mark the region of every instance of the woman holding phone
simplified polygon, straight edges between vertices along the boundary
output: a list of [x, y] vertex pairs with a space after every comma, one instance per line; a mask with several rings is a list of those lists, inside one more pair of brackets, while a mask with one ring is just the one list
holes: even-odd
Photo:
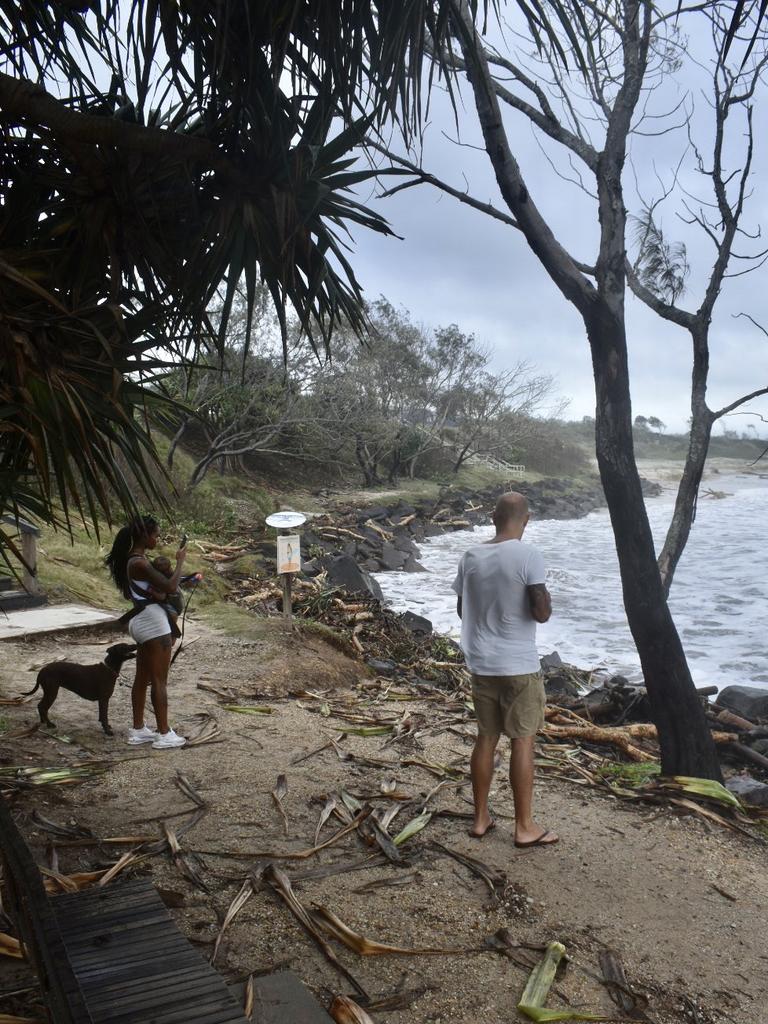
[[[128, 733], [128, 745], [151, 743], [156, 750], [182, 747], [186, 740], [169, 727], [167, 685], [173, 643], [168, 615], [161, 605], [152, 599], [151, 590], [167, 594], [177, 591], [186, 554], [186, 534], [176, 554], [175, 570], [169, 578], [152, 566], [145, 553], [157, 546], [159, 530], [156, 520], [150, 516], [141, 516], [118, 530], [111, 550], [105, 561], [115, 583], [123, 596], [133, 601], [136, 613], [131, 617], [128, 627], [131, 636], [138, 646], [135, 678], [132, 689], [133, 726]], [[148, 688], [157, 724], [157, 732], [145, 724], [145, 707]]]

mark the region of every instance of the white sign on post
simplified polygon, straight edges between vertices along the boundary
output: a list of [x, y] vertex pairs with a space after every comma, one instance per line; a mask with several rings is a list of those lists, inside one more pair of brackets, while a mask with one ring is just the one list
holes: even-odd
[[277, 539], [277, 574], [294, 573], [299, 572], [301, 567], [300, 556], [300, 538], [298, 534], [293, 534], [289, 535], [279, 535]]
[[285, 510], [268, 515], [265, 521], [268, 526], [279, 529], [291, 529], [302, 525], [306, 520], [306, 516], [301, 513], [291, 510]]

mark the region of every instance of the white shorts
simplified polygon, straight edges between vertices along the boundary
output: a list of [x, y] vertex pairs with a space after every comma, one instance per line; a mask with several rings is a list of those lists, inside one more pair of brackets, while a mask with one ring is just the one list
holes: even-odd
[[171, 630], [167, 614], [157, 603], [147, 607], [128, 622], [128, 632], [136, 644], [140, 645], [149, 640], [154, 639], [171, 634]]

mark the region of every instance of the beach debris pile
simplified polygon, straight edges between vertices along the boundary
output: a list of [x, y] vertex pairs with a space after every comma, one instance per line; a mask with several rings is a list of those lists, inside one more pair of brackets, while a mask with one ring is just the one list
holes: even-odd
[[[195, 779], [178, 770], [174, 780], [182, 806], [172, 805], [158, 823], [160, 837], [143, 823], [139, 832], [102, 836], [79, 824], [75, 811], [61, 821], [36, 809], [27, 819], [47, 845], [41, 871], [50, 894], [106, 885], [160, 857], [180, 879], [216, 905], [209, 958], [218, 964], [239, 914], [254, 899], [298, 921], [306, 937], [339, 976], [339, 989], [332, 995], [337, 1020], [342, 1021], [408, 1008], [426, 993], [424, 986], [374, 992], [355, 966], [378, 957], [503, 957], [517, 970], [515, 999], [521, 1013], [533, 1020], [613, 1019], [603, 1005], [574, 1007], [555, 969], [559, 963], [598, 979], [623, 1016], [642, 1021], [650, 1000], [663, 997], [626, 978], [618, 955], [604, 949], [595, 963], [582, 962], [584, 953], [569, 958], [555, 937], [545, 933], [538, 942], [523, 942], [505, 927], [468, 941], [420, 929], [418, 941], [403, 941], [367, 915], [365, 928], [353, 926], [355, 901], [378, 888], [420, 887], [423, 870], [441, 862], [480, 890], [484, 906], [526, 920], [527, 904], [506, 871], [457, 846], [438, 825], [446, 819], [471, 824], [468, 750], [474, 731], [469, 680], [455, 645], [441, 637], [414, 635], [389, 614], [362, 620], [369, 632], [357, 632], [367, 670], [353, 689], [284, 691], [257, 682], [229, 691], [225, 684], [197, 683], [216, 698], [219, 706], [199, 724], [199, 733], [212, 739], [210, 722], [223, 731], [238, 715], [256, 737], [259, 723], [290, 702], [318, 719], [318, 741], [291, 757], [269, 784], [274, 822], [266, 842], [259, 831], [238, 839], [195, 840], [195, 828], [217, 810]], [[646, 723], [595, 724], [551, 695], [536, 752], [537, 771], [621, 800], [693, 816], [761, 844], [767, 840], [768, 811], [746, 807], [718, 783], [660, 777], [654, 733]], [[297, 768], [322, 757], [336, 759], [347, 768], [342, 786], [317, 788], [311, 800], [317, 814], [308, 837], [293, 817], [291, 789]], [[7, 795], [18, 803], [46, 786], [87, 780], [87, 775], [52, 768], [34, 787], [29, 773], [8, 765], [2, 773]], [[310, 903], [302, 893], [302, 882], [337, 876], [353, 879], [360, 872], [342, 906], [322, 897]], [[327, 605], [334, 628], [351, 638], [360, 604], [331, 595]], [[429, 740], [441, 733], [465, 746], [438, 759], [431, 751]], [[550, 661], [547, 675], [565, 674], [575, 683], [589, 676]], [[70, 856], [93, 850], [92, 866], [65, 870]], [[13, 935], [0, 927], [0, 951], [19, 952]], [[73, 761], [72, 769], [110, 770], [105, 761]], [[381, 657], [388, 652], [404, 660]]]

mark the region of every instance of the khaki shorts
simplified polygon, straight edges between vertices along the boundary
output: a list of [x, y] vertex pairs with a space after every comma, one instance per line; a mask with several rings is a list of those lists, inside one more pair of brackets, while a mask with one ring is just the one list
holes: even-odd
[[472, 674], [472, 695], [478, 726], [478, 734], [484, 736], [497, 736], [503, 733], [511, 738], [521, 738], [534, 735], [544, 726], [545, 693], [542, 674], [536, 673], [508, 676], [481, 676]]

